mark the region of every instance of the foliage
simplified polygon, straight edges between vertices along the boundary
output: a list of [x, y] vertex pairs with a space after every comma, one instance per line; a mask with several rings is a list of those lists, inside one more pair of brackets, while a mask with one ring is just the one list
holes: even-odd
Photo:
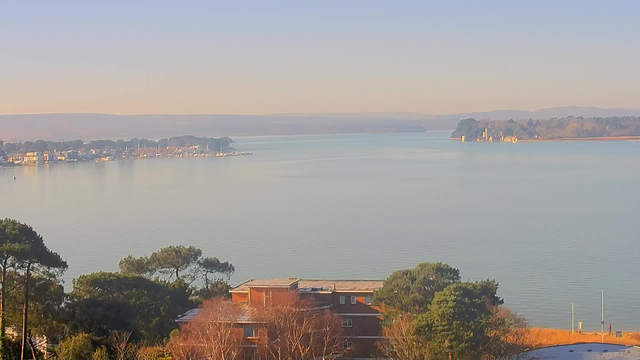
[[92, 356], [92, 360], [109, 360], [108, 354], [107, 350], [105, 346], [99, 346], [95, 351]]
[[349, 349], [343, 349], [344, 333], [342, 326], [342, 317], [327, 309], [319, 310], [314, 302], [299, 298], [296, 294], [292, 294], [289, 298], [280, 299], [279, 303], [271, 307], [263, 308], [257, 316], [259, 320], [264, 321], [267, 325], [266, 333], [269, 337], [266, 345], [258, 348], [260, 359], [271, 360], [289, 359], [294, 360], [317, 359], [334, 359], [348, 352]]
[[136, 344], [131, 342], [131, 332], [123, 331], [112, 331], [109, 337], [109, 344], [111, 348], [114, 355], [115, 360], [136, 360], [139, 346]]
[[135, 138], [128, 140], [96, 140], [85, 143], [84, 141], [78, 140], [57, 142], [40, 140], [34, 142], [28, 141], [17, 143], [5, 143], [0, 149], [9, 154], [39, 151], [57, 151], [101, 149], [123, 151], [127, 149], [133, 149], [139, 146], [144, 148], [167, 147], [183, 147], [196, 146], [209, 147], [210, 151], [218, 151], [227, 149], [233, 141], [227, 137], [218, 138], [198, 137], [189, 135], [173, 137], [156, 141], [152, 140]]
[[[32, 322], [28, 319], [32, 305], [30, 297], [33, 284], [32, 275], [46, 274], [44, 276], [55, 280], [56, 275], [60, 275], [67, 267], [67, 263], [56, 253], [52, 251], [45, 245], [42, 237], [29, 226], [10, 219], [6, 219], [2, 221], [0, 237], [4, 260], [9, 260], [16, 275], [20, 274], [24, 277], [23, 292], [23, 319], [21, 328], [22, 348], [23, 353], [27, 351], [27, 342], [30, 331], [29, 326]], [[4, 324], [6, 301], [8, 294], [6, 286], [9, 264], [4, 262], [2, 272], [2, 302], [2, 323], [0, 327], [4, 333]], [[51, 289], [52, 283], [45, 285], [45, 289]]]
[[235, 272], [235, 267], [227, 261], [221, 262], [218, 258], [214, 257], [206, 257], [198, 260], [198, 267], [204, 278], [205, 282], [205, 286], [209, 286], [209, 276], [214, 274], [214, 280], [221, 280], [215, 276], [217, 275], [221, 275], [229, 279], [231, 275]]
[[430, 347], [428, 342], [419, 333], [419, 328], [417, 318], [409, 314], [403, 314], [390, 321], [383, 327], [381, 336], [385, 339], [377, 345], [382, 356], [382, 358], [391, 359], [416, 360], [426, 360], [431, 359]]
[[489, 337], [489, 341], [484, 350], [484, 358], [488, 360], [495, 359], [506, 359], [519, 354], [527, 350], [526, 337], [529, 330], [529, 326], [527, 320], [506, 308], [496, 306], [491, 308], [492, 315], [488, 323], [487, 334]]
[[460, 282], [459, 270], [440, 262], [434, 263], [421, 263], [412, 269], [398, 270], [391, 274], [385, 282], [383, 288], [376, 292], [374, 296], [374, 301], [383, 304], [391, 310], [418, 314], [426, 311], [436, 292], [440, 291], [452, 284]]
[[230, 298], [231, 293], [230, 295], [229, 291], [231, 287], [226, 281], [218, 280], [206, 286], [201, 288], [197, 290], [194, 294], [200, 301], [211, 299], [217, 297]]
[[165, 247], [153, 253], [149, 258], [149, 262], [153, 268], [162, 274], [167, 275], [170, 277], [175, 276], [175, 279], [180, 278], [180, 272], [186, 272], [189, 270], [196, 271], [192, 268], [197, 265], [198, 261], [202, 255], [202, 251], [194, 246], [188, 246], [178, 245]]
[[[26, 237], [33, 233], [33, 229], [27, 225], [19, 222], [15, 220], [7, 218], [0, 220], [0, 338], [4, 338], [7, 324], [7, 299], [12, 290], [17, 289], [17, 285], [8, 285], [9, 280], [15, 280], [18, 276], [14, 274], [16, 266], [18, 262], [18, 256], [26, 250]], [[0, 342], [0, 357], [4, 355], [4, 342]]]
[[205, 281], [205, 285], [209, 285], [209, 276], [214, 275], [213, 280], [221, 279], [223, 276], [228, 278], [235, 270], [234, 266], [228, 262], [222, 262], [214, 257], [201, 258], [202, 252], [198, 247], [178, 245], [164, 247], [148, 256], [142, 256], [137, 258], [130, 255], [121, 260], [119, 266], [122, 273], [151, 277], [157, 273], [164, 275], [166, 279], [171, 279], [175, 280], [180, 279], [191, 282], [201, 276]]
[[90, 336], [81, 332], [80, 334], [66, 338], [60, 343], [57, 351], [58, 359], [61, 360], [92, 360], [94, 352], [92, 342]]
[[243, 334], [240, 329], [236, 328], [235, 322], [244, 312], [240, 306], [227, 300], [213, 299], [204, 303], [195, 317], [189, 322], [181, 327], [180, 333], [172, 336], [166, 348], [174, 360], [209, 359], [239, 359], [242, 353]]
[[454, 359], [479, 359], [490, 340], [487, 330], [491, 313], [485, 297], [473, 283], [460, 283], [449, 286], [435, 295], [427, 313], [420, 316], [419, 323], [420, 331], [430, 343], [433, 352], [437, 358], [445, 358], [447, 354], [452, 354]]
[[136, 323], [136, 309], [120, 299], [108, 299], [92, 297], [84, 298], [72, 297], [65, 307], [65, 324], [72, 333], [87, 332], [95, 336], [103, 338], [108, 337], [111, 331], [116, 330], [137, 332]]
[[194, 295], [201, 300], [208, 299], [218, 296], [228, 297], [229, 284], [226, 282], [235, 271], [235, 267], [227, 261], [223, 262], [215, 257], [202, 257], [202, 251], [196, 247], [179, 245], [164, 247], [148, 256], [134, 257], [130, 255], [122, 259], [119, 264], [121, 273], [142, 276], [150, 278], [158, 273], [164, 275], [164, 279], [192, 284], [198, 279], [203, 280], [204, 286], [194, 291]]
[[544, 120], [536, 120], [530, 119], [526, 120], [492, 121], [487, 120], [463, 119], [459, 122], [455, 131], [451, 134], [451, 138], [459, 138], [464, 135], [469, 142], [480, 138], [485, 128], [488, 128], [488, 135], [498, 139], [502, 136], [515, 136], [520, 139], [559, 139], [601, 137], [640, 136], [640, 117], [635, 116], [617, 117], [597, 117], [587, 118], [570, 116], [563, 118], [555, 118]]
[[149, 346], [145, 347], [138, 348], [137, 356], [137, 360], [158, 360], [165, 359], [169, 360], [168, 355], [166, 352], [164, 347], [156, 346]]
[[[64, 336], [65, 328], [63, 312], [63, 307], [66, 297], [62, 283], [59, 277], [56, 273], [42, 271], [32, 276], [30, 285], [31, 291], [31, 295], [29, 305], [29, 316], [28, 321], [29, 328], [34, 335], [44, 335], [53, 340], [59, 340]], [[10, 271], [7, 275], [7, 288], [13, 290], [7, 292], [7, 303], [5, 309], [5, 318], [8, 325], [17, 328], [22, 328], [23, 306], [23, 291], [16, 291], [23, 288], [24, 284], [24, 276], [16, 271]]]
[[131, 255], [128, 255], [119, 262], [119, 268], [122, 273], [143, 276], [151, 276], [157, 271], [151, 264], [148, 257], [142, 257], [136, 258]]
[[[183, 282], [179, 281], [170, 284], [165, 282], [155, 281], [136, 275], [117, 273], [99, 272], [81, 276], [74, 280], [74, 289], [71, 293], [69, 308], [72, 315], [69, 319], [71, 327], [78, 331], [95, 332], [98, 336], [103, 336], [108, 327], [95, 326], [101, 322], [103, 314], [102, 309], [106, 311], [108, 321], [116, 325], [112, 329], [132, 331], [134, 337], [153, 342], [162, 341], [175, 327], [174, 320], [181, 314], [192, 308], [195, 304], [189, 299], [190, 293], [188, 285]], [[91, 306], [96, 306], [98, 310], [91, 312]], [[77, 320], [77, 313], [84, 315]], [[123, 316], [119, 321], [118, 315]]]

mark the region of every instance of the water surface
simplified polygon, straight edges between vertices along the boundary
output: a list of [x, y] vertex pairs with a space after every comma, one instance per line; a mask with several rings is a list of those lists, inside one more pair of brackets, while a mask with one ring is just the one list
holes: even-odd
[[30, 224], [44, 236], [46, 243], [69, 262], [67, 281], [85, 272], [117, 270], [118, 260], [129, 254], [139, 256], [172, 244], [196, 245], [207, 254], [231, 261], [238, 269], [231, 282], [237, 283], [248, 278], [291, 277], [322, 278], [384, 278], [395, 269], [411, 267], [422, 261], [444, 261], [460, 269], [464, 279], [497, 278], [506, 304], [527, 317], [535, 325], [569, 328], [571, 302], [575, 303], [577, 321], [583, 321], [588, 331], [600, 328], [600, 290], [606, 290], [606, 320], [616, 330], [640, 330], [640, 142], [461, 143], [449, 140], [447, 131], [416, 134], [340, 135], [236, 138], [238, 149], [258, 149], [253, 156], [218, 158], [164, 159], [6, 168], [0, 170], [0, 217], [13, 217]]

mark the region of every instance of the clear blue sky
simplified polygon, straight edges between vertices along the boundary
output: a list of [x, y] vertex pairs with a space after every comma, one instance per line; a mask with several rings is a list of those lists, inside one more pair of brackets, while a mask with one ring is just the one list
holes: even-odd
[[372, 0], [312, 1], [87, 1], [0, 0], [0, 113], [83, 112], [132, 113], [246, 113], [400, 111], [443, 113], [513, 108], [532, 109], [569, 105], [640, 108], [640, 1], [376, 1]]

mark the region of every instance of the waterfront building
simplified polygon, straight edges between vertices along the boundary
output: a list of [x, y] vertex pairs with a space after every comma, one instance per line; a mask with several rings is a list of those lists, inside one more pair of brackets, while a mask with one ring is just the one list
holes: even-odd
[[23, 158], [23, 163], [26, 164], [35, 164], [40, 163], [44, 161], [44, 156], [43, 152], [26, 152]]
[[[376, 348], [376, 344], [381, 338], [381, 324], [383, 308], [372, 303], [374, 292], [383, 287], [383, 280], [310, 280], [294, 278], [262, 280], [251, 279], [230, 290], [232, 301], [243, 305], [248, 309], [245, 316], [238, 319], [238, 331], [243, 331], [246, 348], [254, 348], [261, 343], [266, 335], [263, 322], [251, 320], [251, 309], [255, 309], [273, 306], [286, 299], [291, 292], [297, 293], [302, 299], [311, 299], [317, 304], [318, 308], [331, 309], [341, 316], [345, 335], [342, 345], [347, 351], [343, 358], [351, 358], [364, 359], [373, 358]], [[198, 310], [194, 309], [181, 316], [177, 322], [187, 322], [197, 314]]]

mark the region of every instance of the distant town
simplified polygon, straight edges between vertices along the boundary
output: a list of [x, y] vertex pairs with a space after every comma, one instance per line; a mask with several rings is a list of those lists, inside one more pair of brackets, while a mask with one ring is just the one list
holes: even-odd
[[231, 145], [233, 142], [229, 137], [213, 138], [189, 136], [180, 136], [156, 141], [145, 139], [117, 140], [98, 140], [87, 142], [80, 140], [57, 142], [38, 140], [34, 142], [27, 141], [18, 143], [3, 143], [0, 139], [0, 166], [34, 165], [64, 162], [105, 162], [117, 160], [132, 159], [204, 157], [218, 157], [252, 155], [251, 152], [234, 150]]

